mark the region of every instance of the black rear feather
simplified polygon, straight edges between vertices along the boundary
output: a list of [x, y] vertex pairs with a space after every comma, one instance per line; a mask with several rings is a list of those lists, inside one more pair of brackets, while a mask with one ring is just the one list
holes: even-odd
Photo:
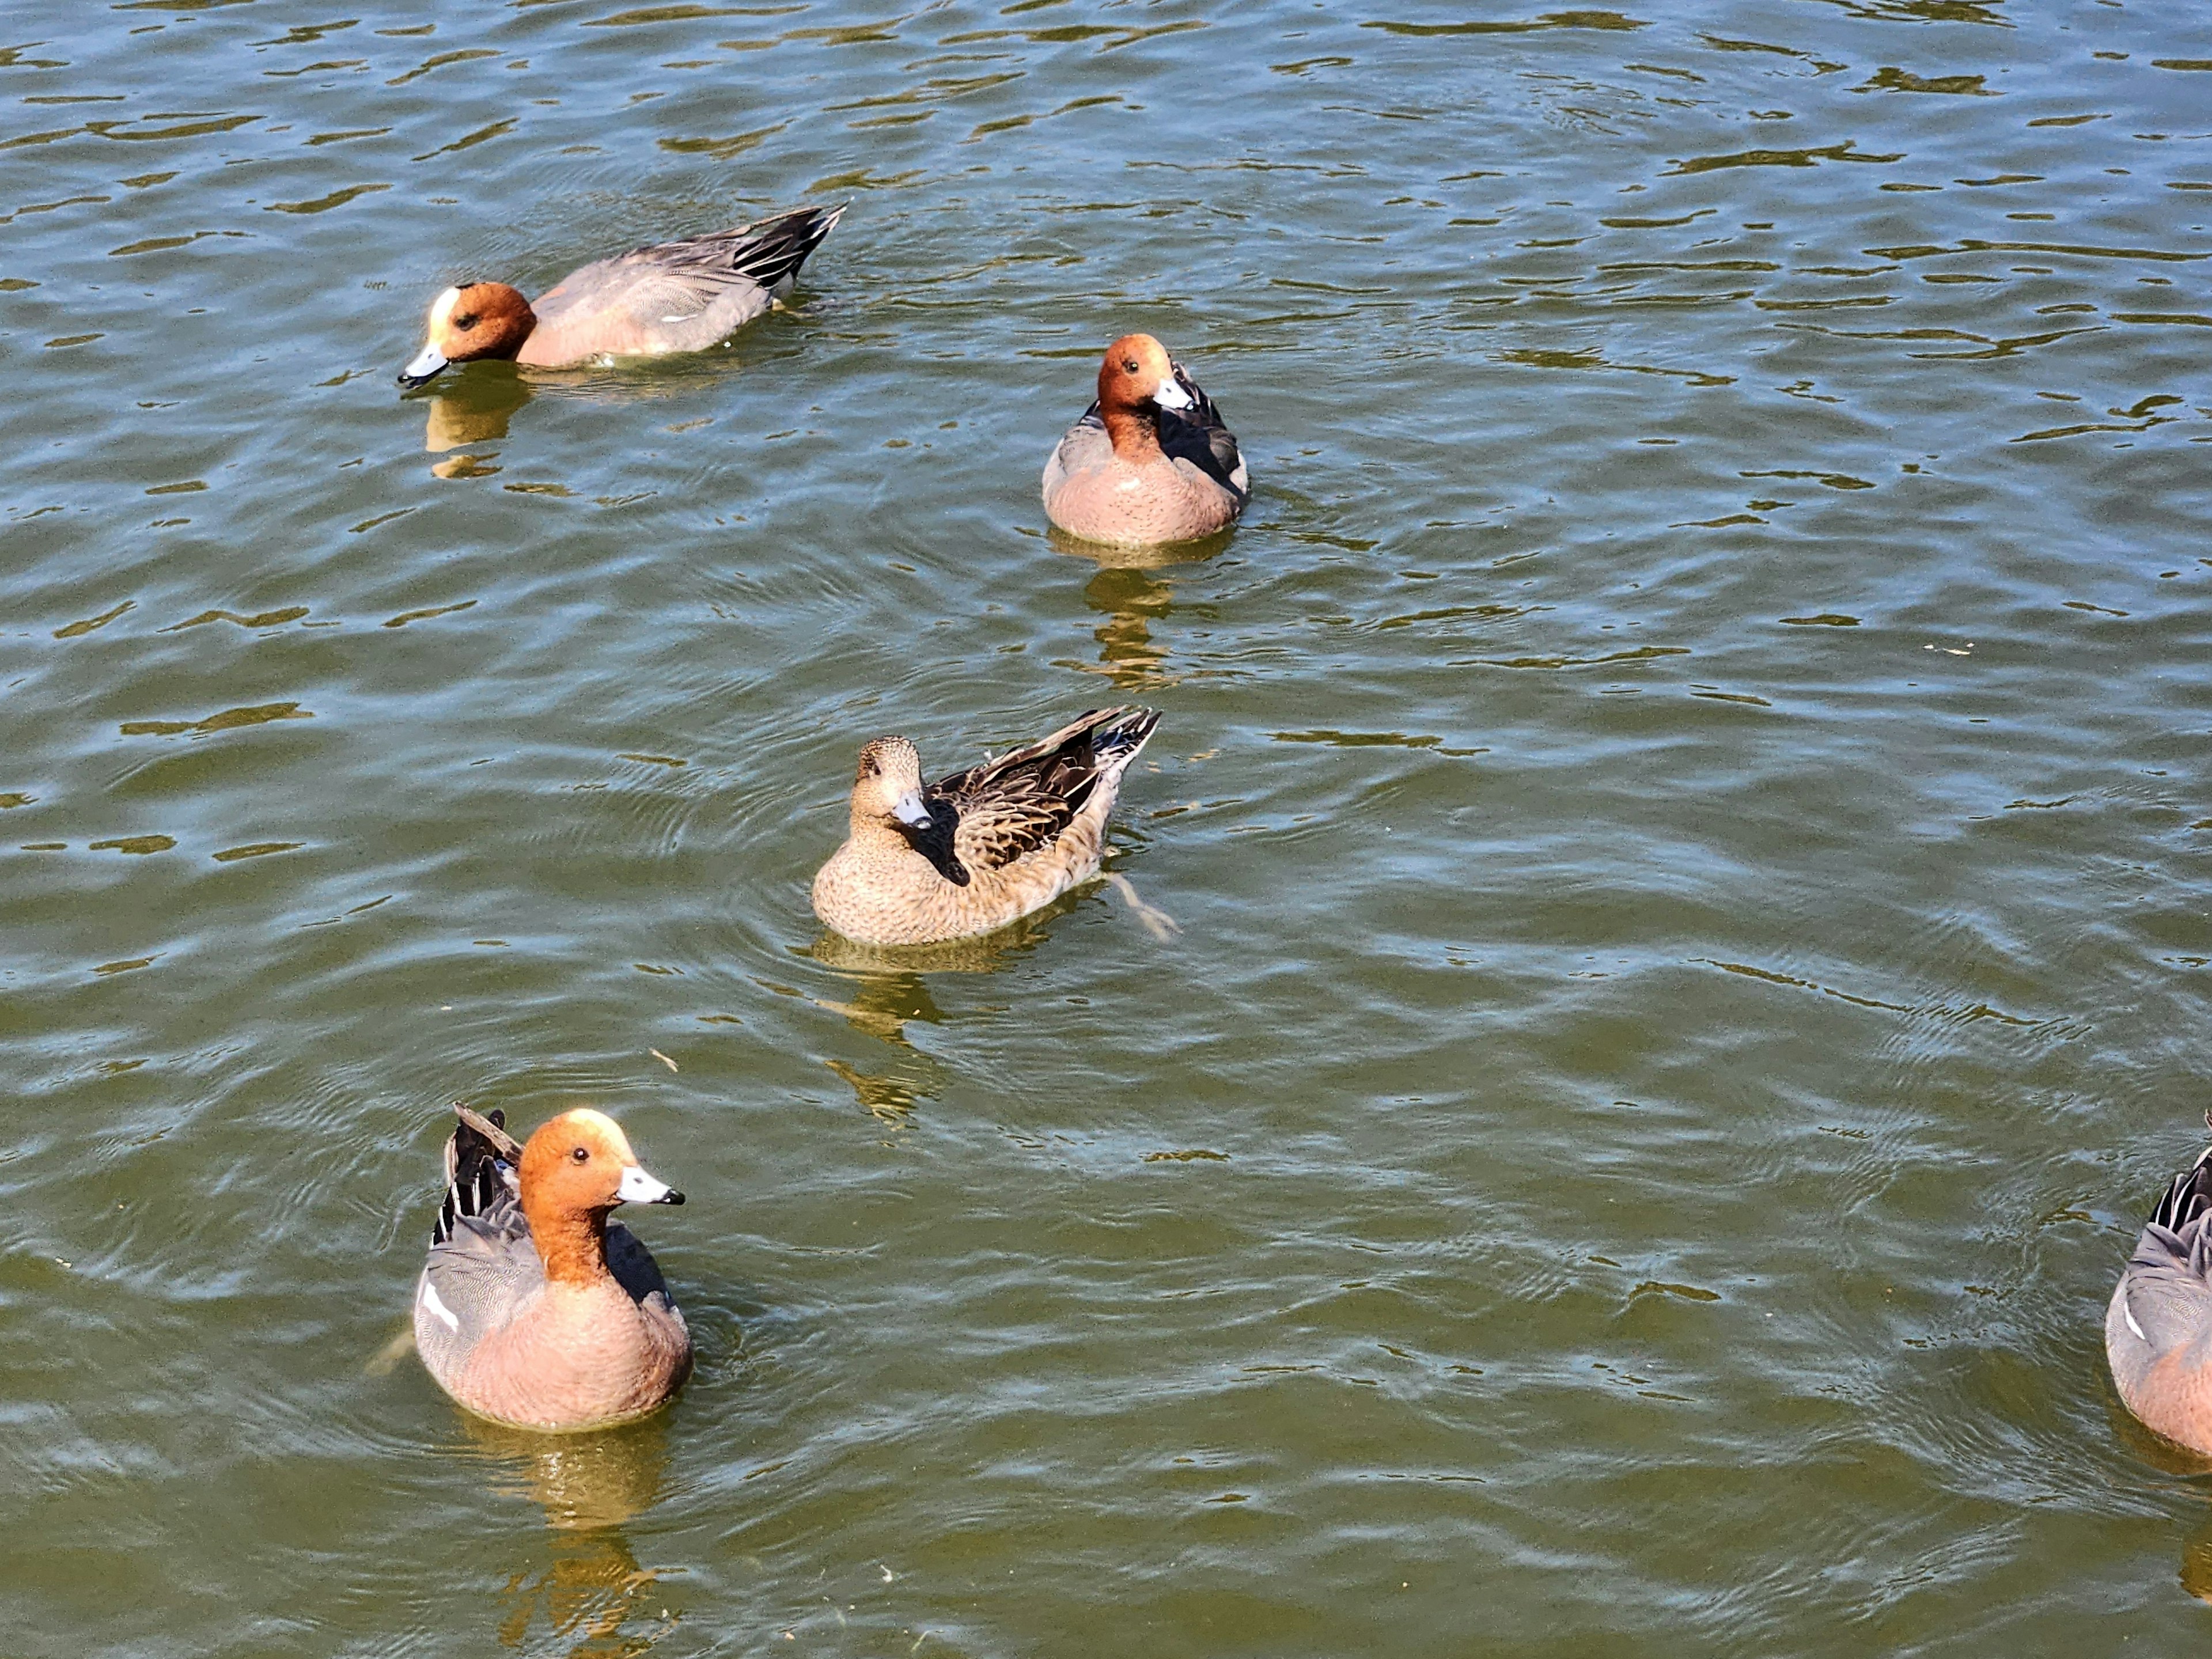
[[520, 1146], [504, 1132], [504, 1113], [496, 1108], [480, 1116], [457, 1101], [454, 1108], [459, 1118], [444, 1152], [448, 1182], [434, 1229], [433, 1245], [447, 1243], [461, 1218], [481, 1216], [514, 1194]]
[[[2150, 1218], [2151, 1224], [2178, 1236], [2212, 1209], [2212, 1147], [2209, 1147], [2189, 1169], [2176, 1176]], [[2212, 1112], [2207, 1112], [2207, 1128], [2212, 1128]]]

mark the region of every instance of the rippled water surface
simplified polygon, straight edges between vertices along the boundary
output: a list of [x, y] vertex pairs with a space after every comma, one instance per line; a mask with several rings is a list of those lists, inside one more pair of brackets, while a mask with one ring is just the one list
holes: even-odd
[[[2199, 8], [2080, 0], [1756, 0], [1539, 13], [1478, 0], [1059, 0], [398, 7], [143, 0], [15, 8], [0, 64], [0, 1455], [9, 1652], [155, 1654], [1548, 1655], [2174, 1652], [2203, 1639], [2212, 1494], [2117, 1413], [2100, 1352], [2101, 1301], [2155, 1190], [2203, 1142], [2212, 564], [2212, 27]], [[627, 1433], [550, 1443], [472, 1428], [395, 1343], [430, 1220], [444, 1103], [459, 1096], [529, 1123], [578, 1099], [605, 1105], [692, 1204], [640, 1222], [690, 1314], [702, 1364], [674, 1409]], [[1163, 940], [1104, 886], [988, 945], [903, 963], [825, 941], [806, 904], [862, 740], [902, 730], [944, 769], [1120, 700], [1164, 711], [1124, 799], [1113, 867], [1182, 930]], [[791, 305], [709, 356], [580, 376], [481, 367], [398, 394], [430, 295], [472, 275], [541, 288], [586, 258], [804, 201], [852, 203]], [[1258, 489], [1234, 536], [1170, 557], [1103, 557], [1045, 532], [1036, 478], [1115, 332], [1161, 334], [1240, 429]]]

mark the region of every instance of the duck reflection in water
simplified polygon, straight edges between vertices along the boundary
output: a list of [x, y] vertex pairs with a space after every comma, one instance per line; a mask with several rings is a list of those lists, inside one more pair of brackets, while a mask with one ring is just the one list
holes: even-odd
[[895, 1128], [908, 1127], [917, 1103], [939, 1093], [939, 1069], [934, 1061], [915, 1050], [904, 1034], [908, 1021], [941, 1024], [946, 1018], [933, 1000], [924, 975], [932, 972], [990, 973], [1011, 955], [1024, 954], [1045, 936], [1038, 924], [1073, 903], [1073, 896], [988, 935], [918, 945], [882, 946], [865, 945], [824, 929], [809, 951], [818, 963], [837, 971], [850, 988], [849, 1000], [817, 997], [817, 1006], [843, 1016], [854, 1030], [901, 1050], [889, 1070], [872, 1073], [840, 1059], [825, 1058], [822, 1063], [854, 1091], [859, 1103], [878, 1123]]
[[902, 1051], [891, 1069], [883, 1073], [868, 1073], [840, 1059], [825, 1058], [823, 1063], [853, 1090], [859, 1103], [878, 1122], [894, 1129], [908, 1127], [917, 1100], [934, 1095], [933, 1065], [909, 1044], [903, 1029], [909, 1019], [940, 1024], [945, 1018], [910, 958], [951, 957], [940, 965], [955, 970], [971, 963], [985, 972], [1006, 947], [996, 937], [893, 949], [865, 945], [825, 930], [810, 952], [824, 964], [842, 970], [852, 990], [850, 1000], [817, 997], [817, 1006], [843, 1016], [854, 1030]]
[[500, 470], [489, 464], [492, 455], [449, 455], [450, 451], [505, 441], [512, 416], [533, 396], [532, 386], [509, 365], [484, 366], [473, 374], [441, 382], [439, 390], [421, 398], [428, 406], [424, 445], [426, 453], [450, 457], [434, 464], [432, 472], [443, 478], [483, 476]]
[[[2212, 1458], [2154, 1432], [2132, 1415], [2114, 1392], [2106, 1401], [2109, 1423], [2115, 1440], [2126, 1450], [2163, 1474], [2185, 1482], [2200, 1496], [2206, 1488], [2205, 1477], [2212, 1474]], [[2183, 1589], [2194, 1598], [2212, 1605], [2212, 1512], [2207, 1512], [2182, 1545], [2178, 1576]]]
[[1179, 682], [1181, 676], [1170, 669], [1168, 649], [1152, 640], [1151, 626], [1165, 621], [1173, 610], [1174, 586], [1169, 572], [1173, 567], [1201, 562], [1215, 556], [1229, 544], [1232, 534], [1225, 532], [1197, 542], [1155, 546], [1112, 546], [1087, 543], [1057, 529], [1049, 532], [1049, 544], [1060, 554], [1092, 562], [1099, 567], [1085, 588], [1085, 601], [1091, 610], [1108, 618], [1093, 634], [1100, 647], [1101, 672], [1121, 692], [1146, 692]]
[[662, 1621], [663, 1601], [651, 1593], [659, 1574], [640, 1565], [622, 1528], [656, 1499], [666, 1462], [665, 1415], [620, 1428], [577, 1436], [550, 1436], [515, 1430], [473, 1418], [465, 1419], [473, 1453], [485, 1467], [486, 1484], [497, 1492], [529, 1498], [544, 1511], [551, 1534], [551, 1559], [538, 1572], [514, 1572], [501, 1597], [506, 1607], [497, 1633], [507, 1647], [536, 1646], [529, 1633], [541, 1613], [556, 1640], [574, 1640], [566, 1651], [579, 1657], [640, 1651]]

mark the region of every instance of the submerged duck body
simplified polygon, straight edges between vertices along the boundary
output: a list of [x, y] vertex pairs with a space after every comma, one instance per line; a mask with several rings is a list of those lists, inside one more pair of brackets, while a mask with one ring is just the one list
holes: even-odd
[[1055, 447], [1043, 471], [1042, 493], [1048, 516], [1054, 526], [1087, 541], [1128, 545], [1172, 543], [1211, 536], [1234, 523], [1249, 497], [1249, 468], [1214, 404], [1154, 337], [1132, 333], [1109, 347], [1098, 374], [1097, 399]]
[[477, 1414], [516, 1426], [554, 1431], [602, 1426], [647, 1415], [671, 1398], [689, 1374], [692, 1355], [688, 1329], [649, 1251], [608, 1212], [623, 1202], [683, 1204], [684, 1197], [641, 1170], [620, 1127], [600, 1112], [580, 1108], [548, 1121], [522, 1146], [506, 1133], [500, 1113], [482, 1115], [457, 1105], [460, 1120], [445, 1149], [447, 1188], [415, 1297], [413, 1321], [417, 1349], [432, 1376], [455, 1401]]
[[1143, 749], [1159, 718], [1152, 709], [1121, 707], [1089, 712], [1040, 741], [924, 787], [918, 750], [904, 737], [878, 738], [861, 750], [851, 797], [848, 838], [815, 877], [811, 899], [818, 917], [838, 933], [864, 944], [897, 945], [931, 943], [990, 933], [1042, 907], [1097, 872], [1123, 773]]
[[2108, 1305], [2105, 1332], [2108, 1361], [2121, 1398], [2131, 1413], [2156, 1433], [2200, 1453], [2212, 1456], [2212, 1148], [2208, 1148], [2191, 1167], [2175, 1176], [2143, 1229]]
[[845, 208], [795, 210], [724, 231], [643, 248], [580, 267], [532, 302], [508, 284], [484, 282], [463, 283], [442, 292], [429, 308], [425, 347], [398, 376], [403, 388], [422, 385], [451, 364], [488, 358], [544, 368], [573, 367], [610, 358], [658, 356], [711, 349], [790, 293], [802, 264], [836, 224]]

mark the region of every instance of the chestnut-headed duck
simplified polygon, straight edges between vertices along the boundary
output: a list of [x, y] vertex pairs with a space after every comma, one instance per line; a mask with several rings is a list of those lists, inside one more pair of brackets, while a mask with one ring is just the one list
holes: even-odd
[[802, 264], [842, 217], [842, 205], [831, 209], [802, 208], [727, 230], [639, 249], [575, 270], [533, 302], [504, 283], [467, 282], [446, 289], [430, 306], [425, 346], [397, 377], [402, 387], [420, 386], [453, 363], [489, 358], [545, 368], [574, 367], [609, 358], [656, 356], [711, 349], [790, 292]]
[[2175, 1176], [2142, 1231], [2111, 1299], [2106, 1320], [2106, 1344], [2110, 1368], [2122, 1400], [2131, 1413], [2153, 1431], [2198, 1452], [2212, 1455], [2212, 1148], [2206, 1149], [2191, 1167]]
[[1048, 519], [1063, 531], [1085, 540], [1127, 545], [1188, 541], [1216, 533], [1233, 523], [1249, 500], [1249, 469], [1213, 404], [1154, 337], [1139, 333], [1124, 336], [1108, 349], [1097, 374], [1097, 398], [1057, 445], [1042, 473], [1042, 498]]
[[624, 1225], [609, 1221], [609, 1212], [623, 1202], [682, 1204], [684, 1197], [641, 1169], [621, 1127], [599, 1111], [577, 1108], [546, 1121], [521, 1146], [505, 1132], [503, 1114], [480, 1115], [457, 1104], [459, 1121], [445, 1148], [447, 1188], [413, 1304], [416, 1346], [433, 1378], [461, 1406], [483, 1417], [526, 1429], [560, 1431], [599, 1427], [647, 1415], [671, 1398], [690, 1373], [692, 1352], [687, 1328], [650, 1253]]
[[1030, 913], [1097, 873], [1123, 773], [1145, 746], [1159, 718], [1152, 709], [1121, 707], [1088, 712], [1043, 739], [925, 787], [917, 748], [904, 737], [877, 738], [860, 752], [850, 800], [848, 838], [814, 878], [811, 902], [821, 921], [849, 939], [868, 945], [920, 945], [988, 933]]

